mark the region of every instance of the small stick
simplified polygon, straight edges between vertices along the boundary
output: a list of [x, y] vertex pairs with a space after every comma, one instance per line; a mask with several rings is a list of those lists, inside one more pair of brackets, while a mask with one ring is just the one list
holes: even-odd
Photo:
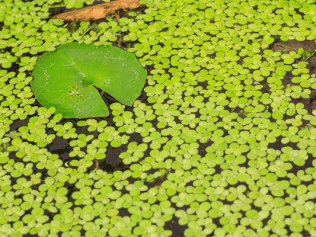
[[122, 33], [123, 32], [120, 32], [118, 40], [118, 46], [121, 47]]

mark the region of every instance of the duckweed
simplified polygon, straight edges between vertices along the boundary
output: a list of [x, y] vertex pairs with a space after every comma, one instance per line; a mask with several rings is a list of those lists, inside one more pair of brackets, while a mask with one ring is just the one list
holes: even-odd
[[[187, 236], [316, 236], [316, 228], [314, 200], [316, 196], [315, 182], [316, 154], [315, 105], [313, 95], [315, 88], [314, 56], [316, 48], [305, 49], [301, 46], [315, 44], [314, 1], [279, 1], [269, 0], [263, 2], [190, 0], [140, 1], [140, 8], [129, 12], [118, 20], [114, 16], [99, 22], [67, 22], [50, 18], [50, 9], [55, 7], [80, 8], [94, 2], [81, 0], [49, 1], [6, 1], [0, 4], [0, 204], [0, 236], [60, 236]], [[30, 87], [31, 74], [36, 62], [43, 53], [70, 42], [89, 43], [97, 45], [115, 45], [134, 53], [149, 73], [142, 95], [130, 107], [109, 100], [110, 118], [66, 119], [53, 108], [45, 109], [37, 103]]]

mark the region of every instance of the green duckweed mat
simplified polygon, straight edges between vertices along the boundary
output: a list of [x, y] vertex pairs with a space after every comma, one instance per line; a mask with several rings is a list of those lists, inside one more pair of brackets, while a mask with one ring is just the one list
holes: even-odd
[[[316, 101], [316, 57], [316, 5], [315, 0], [215, 0], [141, 0], [139, 8], [127, 12], [119, 11], [119, 21], [114, 15], [100, 21], [82, 22], [69, 22], [50, 18], [55, 14], [93, 4], [93, 1], [62, 0], [2, 0], [0, 6], [0, 236], [9, 237], [29, 236], [66, 237], [70, 236], [183, 237], [225, 236], [294, 237], [316, 236]], [[112, 45], [134, 53], [148, 73], [144, 90], [132, 106], [124, 106], [106, 94], [101, 95], [111, 112], [108, 118], [66, 119], [52, 107], [46, 109], [37, 102], [30, 86], [34, 66], [41, 55], [69, 42], [75, 42], [99, 45]]]

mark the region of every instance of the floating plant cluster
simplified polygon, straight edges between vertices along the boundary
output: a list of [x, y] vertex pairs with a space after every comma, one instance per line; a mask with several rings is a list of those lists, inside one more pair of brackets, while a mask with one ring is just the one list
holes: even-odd
[[[18, 237], [29, 234], [37, 236], [142, 236], [146, 237], [183, 236], [189, 237], [220, 236], [288, 236], [293, 237], [316, 236], [316, 159], [316, 108], [315, 99], [316, 79], [313, 73], [314, 51], [308, 51], [302, 46], [315, 43], [316, 33], [315, 0], [214, 1], [204, 0], [140, 0], [141, 7], [119, 19], [110, 17], [101, 22], [67, 22], [51, 19], [51, 9], [59, 4], [67, 8], [81, 7], [83, 1], [36, 0], [32, 1], [4, 0], [0, 6], [0, 236]], [[143, 92], [131, 107], [105, 97], [112, 115], [107, 118], [69, 119], [64, 117], [53, 107], [45, 108], [37, 102], [30, 86], [34, 66], [43, 53], [54, 50], [59, 46], [72, 42], [117, 46], [134, 54], [149, 73]], [[294, 49], [291, 45], [276, 47], [291, 41], [304, 45]]]

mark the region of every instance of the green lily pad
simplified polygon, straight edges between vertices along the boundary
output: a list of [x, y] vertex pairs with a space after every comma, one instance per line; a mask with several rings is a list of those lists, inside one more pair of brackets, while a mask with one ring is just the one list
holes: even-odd
[[97, 89], [98, 88], [112, 96], [121, 103], [125, 105], [131, 106], [136, 98], [139, 97], [144, 86], [147, 75], [146, 71], [137, 59], [134, 54], [113, 46], [97, 46], [90, 44], [69, 43], [58, 47], [56, 51], [43, 54], [36, 64], [32, 73], [33, 79], [31, 82], [31, 86], [36, 98], [40, 104], [47, 108], [52, 107], [56, 108], [56, 113], [61, 113], [66, 118], [105, 117], [109, 115], [109, 111]]

